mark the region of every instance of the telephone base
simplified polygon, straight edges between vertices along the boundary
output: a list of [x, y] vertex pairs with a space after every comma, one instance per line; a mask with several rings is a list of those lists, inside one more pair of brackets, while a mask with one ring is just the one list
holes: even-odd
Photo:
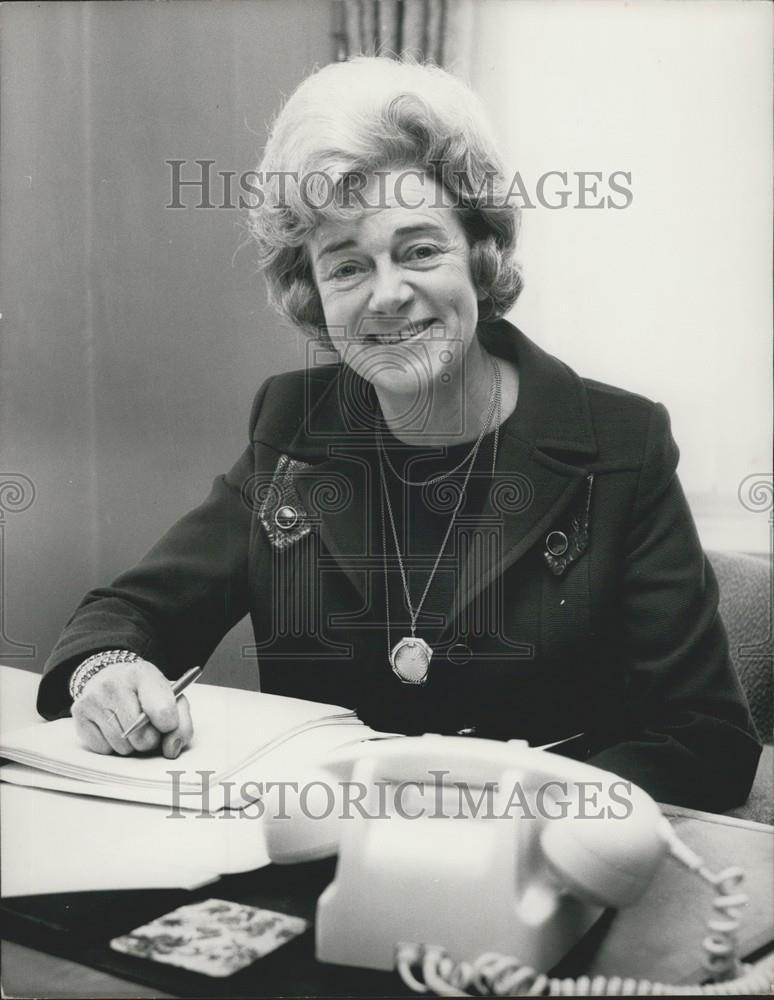
[[[520, 960], [542, 971], [551, 968], [577, 943], [603, 913], [602, 907], [569, 895], [528, 847], [531, 831], [528, 824], [521, 828], [522, 861], [513, 848], [514, 826], [497, 820], [439, 823], [430, 819], [410, 822], [394, 819], [362, 825], [361, 832], [369, 836], [356, 852], [342, 851], [335, 879], [320, 896], [317, 909], [317, 958], [325, 962], [383, 970], [394, 969], [396, 948], [401, 943], [441, 946], [456, 962], [493, 951], [517, 955]], [[508, 845], [497, 843], [507, 834]]]
[[392, 740], [329, 761], [316, 785], [338, 782], [339, 798], [319, 820], [299, 815], [289, 829], [267, 824], [267, 842], [271, 858], [285, 862], [340, 853], [335, 878], [319, 898], [317, 910], [317, 956], [321, 961], [380, 970], [393, 969], [399, 944], [442, 948], [457, 963], [493, 951], [512, 956], [539, 971], [548, 971], [570, 952], [607, 908], [632, 904], [646, 888], [667, 850], [659, 808], [643, 791], [610, 773], [514, 743], [503, 744], [463, 737], [425, 736]]
[[323, 893], [318, 907], [316, 957], [322, 962], [387, 971], [394, 969], [397, 946], [404, 943], [431, 945], [441, 948], [457, 963], [491, 951], [518, 955], [521, 961], [537, 969], [547, 971], [556, 965], [593, 926], [604, 911], [566, 896], [558, 902], [555, 911], [540, 920], [525, 922], [514, 912], [510, 920], [502, 923], [487, 913], [484, 919], [479, 911], [468, 920], [463, 919], [450, 900], [448, 921], [438, 912], [424, 915], [424, 921], [411, 914], [377, 912], [365, 898], [359, 907], [350, 900], [343, 906]]

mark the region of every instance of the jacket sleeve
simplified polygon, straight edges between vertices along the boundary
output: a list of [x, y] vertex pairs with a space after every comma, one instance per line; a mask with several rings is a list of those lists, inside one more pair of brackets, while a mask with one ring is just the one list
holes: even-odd
[[678, 450], [671, 436], [668, 413], [661, 404], [654, 405], [624, 552], [621, 594], [621, 647], [627, 660], [623, 671], [626, 738], [597, 754], [589, 761], [635, 782], [660, 801], [720, 812], [742, 803], [748, 796], [761, 750], [744, 695], [731, 662], [725, 630], [718, 612], [718, 589], [714, 572], [703, 552], [676, 472]]
[[[74, 668], [86, 657], [102, 650], [116, 648], [131, 650], [151, 662], [173, 679], [191, 666], [205, 662], [226, 632], [248, 612], [248, 555], [251, 515], [250, 506], [243, 496], [243, 487], [254, 471], [253, 448], [249, 445], [230, 471], [216, 478], [206, 500], [174, 525], [137, 566], [117, 578], [110, 586], [93, 590], [86, 595], [67, 624], [45, 664], [37, 701], [38, 713], [49, 719], [68, 714], [71, 702], [67, 684]], [[250, 423], [251, 436], [270, 380], [260, 388], [253, 405]]]

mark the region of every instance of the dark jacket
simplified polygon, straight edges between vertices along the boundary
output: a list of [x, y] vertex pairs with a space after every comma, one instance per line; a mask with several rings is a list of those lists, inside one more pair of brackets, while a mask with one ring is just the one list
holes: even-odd
[[428, 684], [406, 687], [392, 674], [387, 658], [384, 612], [372, 598], [383, 563], [371, 530], [380, 497], [366, 453], [372, 443], [363, 382], [340, 364], [282, 374], [263, 383], [252, 409], [249, 446], [228, 474], [217, 478], [205, 503], [180, 520], [134, 569], [87, 595], [64, 630], [46, 665], [37, 707], [48, 718], [68, 710], [67, 678], [80, 659], [103, 648], [130, 648], [172, 677], [207, 659], [226, 631], [247, 613], [252, 615], [263, 690], [355, 707], [363, 719], [378, 728], [408, 732], [473, 730], [482, 737], [527, 739], [536, 746], [584, 733], [565, 750], [634, 781], [662, 801], [721, 811], [745, 801], [760, 751], [743, 693], [731, 667], [714, 574], [701, 548], [676, 471], [678, 454], [664, 406], [631, 393], [582, 378], [503, 321], [480, 328], [479, 334], [492, 352], [515, 361], [521, 374], [518, 407], [502, 426], [494, 486], [476, 523], [458, 522], [448, 552], [458, 577], [448, 612], [420, 633], [434, 649]]

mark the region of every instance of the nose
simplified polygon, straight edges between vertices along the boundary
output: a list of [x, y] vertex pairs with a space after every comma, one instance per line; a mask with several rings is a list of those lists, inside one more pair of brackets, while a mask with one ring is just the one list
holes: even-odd
[[413, 291], [410, 284], [406, 281], [404, 271], [392, 262], [381, 263], [375, 268], [372, 287], [368, 305], [371, 312], [384, 315], [397, 315], [413, 297]]

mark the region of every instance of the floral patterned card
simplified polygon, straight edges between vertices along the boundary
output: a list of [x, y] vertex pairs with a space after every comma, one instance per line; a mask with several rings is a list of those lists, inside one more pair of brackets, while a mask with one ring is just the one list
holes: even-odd
[[111, 948], [123, 953], [177, 966], [213, 977], [226, 977], [244, 968], [306, 930], [309, 922], [301, 918], [242, 904], [216, 899], [183, 906], [125, 935], [111, 940]]

